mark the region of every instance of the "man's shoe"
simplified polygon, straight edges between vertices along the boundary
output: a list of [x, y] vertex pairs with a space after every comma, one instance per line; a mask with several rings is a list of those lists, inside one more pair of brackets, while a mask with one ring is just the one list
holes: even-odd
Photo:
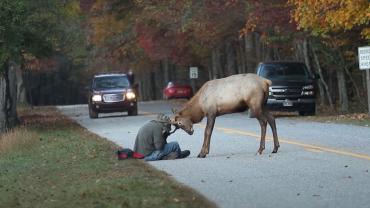
[[179, 158], [185, 158], [189, 156], [190, 155], [190, 151], [188, 150], [184, 150], [183, 152], [182, 150], [179, 156]]
[[177, 158], [178, 158], [179, 155], [175, 152], [172, 152], [167, 155], [161, 158], [161, 160], [173, 160]]

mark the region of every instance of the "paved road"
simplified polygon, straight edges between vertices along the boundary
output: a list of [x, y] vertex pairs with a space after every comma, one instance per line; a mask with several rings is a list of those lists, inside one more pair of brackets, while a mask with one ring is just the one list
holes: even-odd
[[[295, 118], [277, 118], [277, 126], [281, 147], [277, 154], [269, 154], [272, 150], [272, 140], [267, 140], [266, 149], [263, 155], [255, 155], [259, 145], [259, 125], [255, 119], [247, 118], [245, 113], [227, 115], [217, 118], [214, 133], [212, 137], [210, 153], [205, 159], [196, 158], [202, 145], [205, 121], [195, 126], [195, 134], [190, 136], [179, 130], [167, 140], [177, 140], [183, 148], [191, 151], [190, 158], [179, 160], [150, 162], [153, 166], [168, 173], [178, 181], [194, 188], [221, 207], [229, 208], [262, 207], [282, 207], [286, 208], [307, 207], [317, 208], [322, 207], [344, 208], [351, 207], [370, 207], [370, 128], [338, 124], [309, 122], [301, 121]], [[120, 114], [108, 114], [101, 118], [92, 120], [88, 118], [88, 111], [86, 105], [60, 107], [61, 111], [76, 120], [91, 131], [112, 140], [120, 145], [132, 148], [137, 131], [145, 122], [154, 118], [154, 113], [161, 113], [170, 114], [171, 104], [164, 102], [147, 102], [139, 104], [140, 116], [130, 117]], [[267, 134], [271, 139], [271, 129]]]

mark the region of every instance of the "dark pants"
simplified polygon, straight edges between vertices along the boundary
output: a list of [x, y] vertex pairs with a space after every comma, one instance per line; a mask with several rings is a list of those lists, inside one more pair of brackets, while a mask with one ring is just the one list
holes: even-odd
[[161, 150], [157, 150], [153, 152], [144, 158], [147, 161], [152, 161], [159, 160], [163, 157], [173, 152], [176, 152], [179, 156], [181, 152], [181, 150], [179, 144], [176, 142], [172, 142], [165, 144], [163, 149]]

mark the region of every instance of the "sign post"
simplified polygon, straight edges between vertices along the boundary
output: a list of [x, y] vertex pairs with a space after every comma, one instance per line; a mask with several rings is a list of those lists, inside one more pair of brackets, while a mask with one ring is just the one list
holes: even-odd
[[194, 93], [195, 93], [196, 87], [196, 81], [198, 78], [198, 67], [190, 67], [189, 70], [189, 75], [191, 83], [192, 88]]
[[358, 48], [359, 66], [360, 70], [366, 70], [366, 75], [367, 89], [368, 107], [368, 113], [370, 116], [370, 46], [366, 46], [364, 47], [360, 47]]

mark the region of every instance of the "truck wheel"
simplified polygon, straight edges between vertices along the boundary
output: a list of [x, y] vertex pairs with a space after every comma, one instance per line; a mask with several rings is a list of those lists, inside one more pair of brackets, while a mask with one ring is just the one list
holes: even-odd
[[302, 116], [314, 116], [315, 114], [315, 109], [311, 110], [313, 109], [306, 111], [299, 111], [299, 115]]
[[138, 106], [134, 107], [128, 111], [128, 116], [134, 116], [138, 115], [138, 111], [137, 107]]
[[98, 118], [98, 112], [94, 111], [90, 106], [89, 109], [89, 117], [92, 119]]

